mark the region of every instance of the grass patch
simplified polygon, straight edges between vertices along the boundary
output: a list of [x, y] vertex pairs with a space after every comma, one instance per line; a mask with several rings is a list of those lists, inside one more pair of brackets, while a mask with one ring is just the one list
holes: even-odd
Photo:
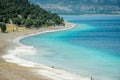
[[[26, 29], [26, 27], [17, 27], [16, 25], [12, 24], [7, 24], [6, 27], [7, 27], [6, 32], [10, 32], [19, 31], [25, 31]], [[1, 28], [0, 31], [1, 33]]]

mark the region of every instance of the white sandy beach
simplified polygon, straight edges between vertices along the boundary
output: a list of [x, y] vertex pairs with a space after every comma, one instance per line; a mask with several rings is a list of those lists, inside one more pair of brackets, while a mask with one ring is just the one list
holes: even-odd
[[2, 58], [6, 61], [8, 62], [17, 64], [24, 67], [28, 67], [31, 68], [30, 71], [44, 76], [49, 78], [53, 80], [90, 80], [90, 76], [89, 76], [86, 78], [79, 75], [73, 74], [69, 72], [62, 70], [49, 67], [46, 66], [41, 64], [35, 63], [19, 58], [19, 56], [28, 55], [32, 55], [36, 54], [36, 50], [35, 48], [31, 46], [27, 46], [23, 44], [20, 43], [19, 40], [26, 37], [32, 36], [38, 34], [42, 34], [48, 32], [52, 32], [64, 30], [70, 29], [75, 27], [75, 24], [69, 24], [64, 27], [60, 29], [58, 28], [59, 29], [46, 30], [38, 32], [35, 33], [35, 32], [31, 34], [24, 35], [16, 37], [11, 41], [17, 45], [18, 46], [14, 46], [11, 50], [10, 48], [7, 52], [7, 54], [2, 55]]

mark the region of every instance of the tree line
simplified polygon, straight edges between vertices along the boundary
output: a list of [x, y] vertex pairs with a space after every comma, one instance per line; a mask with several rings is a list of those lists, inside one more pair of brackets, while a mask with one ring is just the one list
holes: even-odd
[[64, 21], [63, 18], [59, 17], [58, 15], [54, 13], [48, 12], [40, 7], [39, 5], [35, 4], [32, 3], [27, 0], [0, 0], [0, 23], [1, 25], [5, 23], [17, 24], [15, 25], [20, 26], [26, 26], [28, 28], [34, 27], [35, 28], [39, 28], [44, 26], [49, 27], [47, 26], [51, 26], [54, 25], [52, 26], [59, 25], [64, 25]]

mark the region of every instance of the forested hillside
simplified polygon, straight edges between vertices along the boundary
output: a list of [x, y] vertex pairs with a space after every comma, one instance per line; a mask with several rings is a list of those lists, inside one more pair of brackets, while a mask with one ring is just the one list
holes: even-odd
[[31, 3], [27, 0], [0, 0], [0, 22], [4, 23], [8, 23], [15, 24], [19, 26], [34, 27], [38, 27], [36, 28], [43, 26], [59, 25], [63, 25], [64, 24], [64, 20], [58, 16], [58, 15], [54, 13], [48, 12], [47, 11], [43, 9], [39, 6], [35, 4]]

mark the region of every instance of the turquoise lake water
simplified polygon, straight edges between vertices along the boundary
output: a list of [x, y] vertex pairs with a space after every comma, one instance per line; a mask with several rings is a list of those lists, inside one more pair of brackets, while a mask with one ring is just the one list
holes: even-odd
[[37, 54], [33, 55], [28, 55], [23, 57], [24, 59], [39, 63], [44, 64], [51, 67], [52, 66], [54, 66], [56, 68], [63, 69], [70, 72], [81, 75], [87, 77], [93, 76], [93, 79], [96, 80], [120, 80], [120, 16], [86, 16], [88, 15], [82, 16], [78, 16], [72, 15], [74, 16], [62, 16], [65, 20], [73, 23], [77, 25], [76, 26], [75, 28], [63, 31], [55, 32], [51, 32], [40, 35], [31, 36], [26, 38], [23, 38], [20, 42], [26, 45], [30, 46], [34, 46], [37, 50]]

